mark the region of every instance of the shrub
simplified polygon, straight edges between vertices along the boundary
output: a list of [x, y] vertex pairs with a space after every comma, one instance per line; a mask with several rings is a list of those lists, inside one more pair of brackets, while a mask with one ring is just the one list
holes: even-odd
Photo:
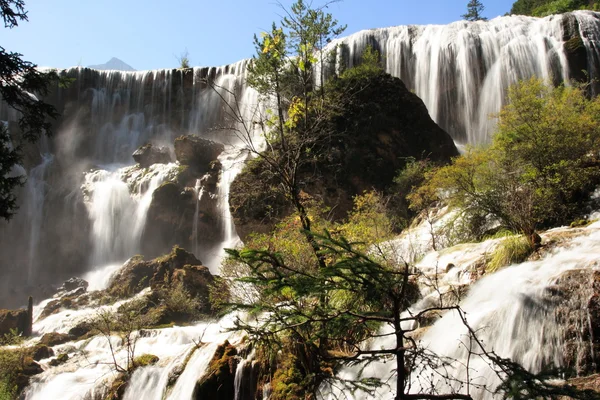
[[16, 398], [16, 386], [8, 376], [3, 376], [0, 380], [0, 400], [12, 400]]
[[188, 290], [184, 286], [183, 282], [178, 281], [161, 290], [161, 296], [163, 303], [169, 312], [177, 315], [193, 317], [198, 315], [201, 304], [199, 299], [192, 296]]
[[499, 114], [498, 130], [491, 145], [486, 148], [470, 148], [466, 154], [453, 160], [453, 164], [441, 168], [427, 175], [425, 183], [408, 196], [412, 207], [418, 209], [432, 204], [443, 197], [452, 206], [461, 208], [467, 216], [490, 216], [500, 222], [501, 227], [524, 234], [528, 237], [536, 230], [568, 223], [580, 214], [600, 178], [600, 162], [597, 158], [600, 129], [600, 99], [588, 100], [580, 87], [562, 87], [554, 88], [537, 79], [531, 79], [509, 88], [509, 103]]
[[509, 265], [523, 262], [531, 255], [534, 250], [533, 246], [528, 239], [520, 235], [518, 236], [510, 236], [503, 240], [491, 255], [487, 265], [486, 271], [490, 272], [494, 272], [504, 267]]

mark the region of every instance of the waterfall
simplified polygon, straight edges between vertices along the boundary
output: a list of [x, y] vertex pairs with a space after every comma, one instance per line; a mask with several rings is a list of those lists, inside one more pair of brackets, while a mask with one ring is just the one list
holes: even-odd
[[[588, 11], [578, 11], [573, 13], [539, 18], [520, 16], [499, 17], [487, 22], [479, 21], [475, 22], [459, 21], [446, 25], [402, 26], [362, 31], [333, 42], [330, 48], [340, 46], [337, 51], [338, 69], [343, 65], [353, 66], [360, 61], [360, 56], [368, 44], [380, 51], [385, 70], [391, 74], [398, 77], [423, 100], [432, 118], [456, 140], [462, 143], [479, 144], [488, 142], [495, 128], [495, 122], [492, 115], [498, 112], [504, 103], [507, 87], [521, 79], [527, 79], [533, 75], [558, 82], [580, 77], [581, 69], [586, 69], [591, 78], [598, 77], [599, 47], [598, 36], [600, 29], [599, 14]], [[577, 64], [573, 62], [577, 55], [568, 56], [571, 49], [567, 42], [580, 35], [587, 53], [587, 63]], [[575, 25], [576, 29], [569, 32], [570, 25]]]
[[30, 222], [30, 229], [28, 255], [28, 266], [27, 283], [32, 284], [39, 265], [38, 250], [43, 219], [43, 209], [46, 192], [47, 191], [45, 177], [47, 169], [53, 160], [52, 154], [44, 154], [42, 157], [42, 162], [31, 170], [27, 181], [25, 190], [26, 196], [26, 207], [27, 217]]
[[[112, 172], [105, 170], [97, 170], [86, 174], [84, 188], [89, 197], [89, 213], [92, 224], [92, 240], [93, 246], [92, 265], [101, 266], [114, 261], [122, 261], [139, 252], [141, 238], [154, 191], [157, 187], [176, 173], [177, 166], [173, 164], [153, 164], [149, 170], [137, 170], [130, 167], [118, 169]], [[130, 186], [133, 191], [130, 195]]]
[[[192, 133], [224, 144], [227, 150], [218, 157], [222, 167], [217, 189], [219, 244], [200, 258], [216, 274], [225, 249], [240, 244], [228, 205], [230, 185], [248, 156], [243, 147], [260, 138], [245, 130], [223, 110], [222, 97], [240, 101], [240, 109], [247, 122], [260, 110], [256, 93], [245, 86], [247, 60], [223, 67], [133, 72], [101, 71], [77, 67], [64, 72], [77, 80], [68, 88], [57, 89], [55, 102], [64, 117], [49, 148], [50, 153], [36, 166], [29, 165], [28, 197], [18, 224], [0, 226], [1, 280], [5, 289], [0, 295], [0, 301], [15, 295], [7, 289], [43, 282], [36, 258], [43, 257], [48, 276], [56, 280], [65, 274], [85, 273], [91, 289], [102, 289], [124, 260], [139, 252], [153, 193], [162, 183], [176, 178], [177, 164], [156, 164], [147, 169], [133, 166], [132, 151], [147, 142], [171, 146], [175, 137]], [[488, 142], [495, 127], [490, 115], [498, 112], [504, 102], [507, 86], [521, 79], [536, 75], [557, 82], [579, 77], [578, 67], [584, 67], [591, 78], [600, 77], [600, 14], [582, 11], [540, 19], [520, 16], [500, 17], [488, 22], [458, 22], [444, 26], [404, 26], [363, 31], [335, 41], [338, 68], [355, 65], [368, 43], [380, 51], [386, 71], [400, 78], [423, 99], [433, 119], [461, 143], [478, 144]], [[539, 260], [512, 267], [478, 281], [463, 304], [470, 325], [479, 331], [486, 345], [503, 356], [512, 357], [535, 372], [545, 365], [560, 365], [559, 336], [552, 305], [544, 297], [559, 274], [566, 270], [586, 267], [599, 251], [598, 223], [589, 228], [591, 236], [579, 238], [572, 247]], [[124, 398], [189, 399], [218, 345], [233, 335], [225, 332], [232, 315], [217, 323], [201, 322], [193, 326], [140, 332], [137, 354], [150, 353], [161, 358], [157, 365], [139, 368], [132, 376]], [[100, 397], [114, 377], [110, 353], [105, 338], [98, 337], [56, 347], [72, 358], [60, 367], [48, 368], [33, 380], [24, 397], [28, 399], [56, 398], [73, 399]], [[448, 313], [422, 337], [431, 350], [465, 362], [465, 349], [457, 345], [466, 334], [456, 314]], [[98, 311], [96, 307], [77, 310], [63, 310], [34, 324], [35, 333], [65, 332]], [[430, 249], [431, 226], [412, 237], [401, 238], [407, 256], [418, 258]], [[194, 253], [206, 250], [199, 239], [198, 219], [204, 191], [199, 181], [195, 185], [196, 205], [192, 230]], [[373, 364], [364, 372], [386, 378], [391, 375], [391, 364]], [[242, 398], [243, 374], [252, 361], [243, 360], [236, 374], [236, 396]], [[42, 222], [49, 214], [66, 226], [80, 227], [67, 234], [60, 228]], [[78, 199], [79, 193], [86, 215], [77, 214], [62, 199]], [[484, 365], [478, 365], [479, 379], [491, 385], [497, 384]], [[357, 377], [357, 370], [348, 367], [340, 372], [341, 377]], [[206, 86], [205, 79], [210, 78], [219, 85], [216, 91]], [[114, 345], [122, 358], [121, 339], [114, 337]], [[427, 255], [418, 265], [431, 271]], [[458, 367], [453, 373], [462, 378], [466, 372]], [[581, 51], [570, 42], [580, 37]], [[421, 382], [414, 376], [413, 390], [417, 391]], [[57, 173], [47, 174], [50, 165], [59, 169]], [[394, 397], [387, 391], [381, 391], [381, 398]], [[442, 391], [446, 382], [433, 382]], [[40, 315], [44, 302], [34, 312]], [[268, 398], [268, 383], [262, 391]], [[372, 346], [385, 345], [377, 340]]]
[[204, 188], [201, 183], [201, 179], [197, 179], [194, 189], [196, 200], [196, 204], [194, 216], [192, 234], [192, 238], [194, 246], [193, 253], [199, 258], [199, 250], [198, 227], [198, 222], [200, 205], [204, 192]]

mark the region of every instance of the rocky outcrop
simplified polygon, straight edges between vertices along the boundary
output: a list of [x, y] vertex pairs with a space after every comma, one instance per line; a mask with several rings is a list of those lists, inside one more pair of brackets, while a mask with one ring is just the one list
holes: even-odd
[[86, 290], [89, 285], [89, 283], [83, 279], [78, 277], [73, 277], [64, 282], [62, 286], [57, 290], [61, 291], [70, 292], [75, 290], [78, 289], [82, 289]]
[[[146, 256], [155, 257], [175, 245], [193, 248], [196, 243], [210, 244], [218, 241], [221, 234], [219, 230], [219, 216], [217, 206], [217, 200], [214, 194], [215, 187], [207, 187], [198, 201], [199, 194], [194, 187], [185, 187], [175, 182], [166, 182], [155, 190], [147, 216], [146, 227], [142, 237], [142, 251]], [[197, 224], [196, 237], [194, 237], [194, 219]]]
[[20, 334], [31, 335], [31, 316], [26, 309], [14, 310], [6, 310], [0, 309], [0, 336], [6, 334], [10, 334], [13, 332]]
[[51, 347], [66, 343], [74, 339], [74, 337], [68, 334], [61, 333], [55, 332], [51, 332], [43, 335], [41, 338], [39, 343], [46, 346]]
[[162, 164], [166, 164], [171, 162], [171, 157], [170, 152], [168, 147], [162, 146], [153, 145], [152, 143], [147, 143], [137, 149], [132, 155], [135, 162], [139, 164], [141, 168], [146, 168], [153, 164], [161, 163]]
[[[300, 188], [307, 196], [323, 203], [332, 209], [332, 217], [343, 218], [352, 207], [352, 197], [366, 190], [384, 190], [393, 183], [393, 179], [409, 158], [421, 159], [426, 158], [439, 163], [449, 162], [458, 152], [451, 137], [432, 120], [422, 100], [406, 88], [401, 80], [382, 72], [335, 79], [329, 83], [328, 90], [331, 97], [336, 99], [335, 109], [324, 124], [331, 135], [321, 140], [322, 145], [311, 149], [310, 161], [304, 165], [299, 178]], [[248, 164], [232, 184], [230, 195], [230, 205], [238, 233], [243, 239], [251, 232], [265, 232], [291, 212], [285, 194], [280, 191], [275, 171], [259, 158]]]
[[193, 396], [194, 399], [210, 400], [231, 399], [235, 398], [235, 374], [238, 363], [237, 350], [227, 340], [223, 344], [219, 345], [205, 373], [199, 380], [196, 385]]
[[175, 246], [169, 254], [147, 261], [140, 256], [132, 257], [112, 279], [106, 291], [109, 295], [120, 298], [128, 297], [147, 287], [154, 289], [159, 289], [165, 285], [177, 281], [181, 281], [185, 287], [193, 296], [208, 300], [209, 286], [213, 281], [213, 277], [207, 268], [201, 265], [200, 261], [192, 254], [179, 247]]
[[219, 156], [224, 150], [223, 144], [218, 143], [192, 135], [182, 136], [175, 139], [174, 146], [176, 159], [182, 165], [187, 165], [198, 171], [207, 171], [209, 164]]
[[585, 376], [600, 372], [600, 271], [589, 269], [569, 270], [562, 274], [548, 293], [549, 297], [556, 305], [556, 315], [557, 321], [562, 328], [563, 344], [563, 362], [568, 375]]

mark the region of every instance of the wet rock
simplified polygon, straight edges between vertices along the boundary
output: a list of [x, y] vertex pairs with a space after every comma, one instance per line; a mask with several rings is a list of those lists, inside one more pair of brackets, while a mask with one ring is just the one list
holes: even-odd
[[9, 334], [13, 331], [20, 333], [24, 333], [31, 332], [31, 324], [30, 317], [26, 309], [14, 310], [10, 310], [0, 309], [0, 335]]
[[69, 292], [74, 290], [83, 288], [84, 290], [85, 291], [89, 285], [89, 283], [83, 279], [77, 277], [73, 277], [63, 283], [63, 284], [59, 289], [59, 291], [64, 291]]
[[[128, 297], [138, 292], [147, 287], [155, 289], [162, 287], [166, 282], [170, 282], [173, 278], [174, 271], [185, 270], [182, 272], [177, 272], [177, 276], [185, 276], [192, 282], [199, 285], [209, 280], [210, 273], [208, 271], [194, 255], [175, 245], [170, 253], [145, 262], [142, 256], [133, 257], [112, 279], [107, 290], [107, 294], [118, 297]], [[185, 282], [191, 289], [192, 283]], [[194, 291], [202, 290], [194, 287]]]
[[49, 362], [49, 365], [52, 366], [57, 366], [65, 363], [69, 358], [67, 354], [61, 354]]
[[168, 147], [161, 146], [157, 146], [150, 143], [147, 143], [136, 150], [132, 155], [133, 159], [143, 168], [147, 168], [152, 165], [159, 163], [166, 164], [171, 162], [171, 157], [170, 152]]
[[47, 333], [42, 336], [39, 343], [50, 347], [62, 344], [74, 340], [74, 337], [68, 334], [61, 333], [55, 332], [50, 332], [52, 333]]
[[71, 336], [77, 339], [82, 337], [92, 330], [92, 328], [86, 323], [81, 323], [76, 326], [70, 329], [68, 333]]
[[195, 136], [189, 135], [191, 136], [181, 136], [175, 139], [174, 146], [176, 159], [182, 165], [187, 165], [199, 171], [208, 171], [211, 162], [217, 159], [217, 158], [224, 150], [223, 144], [218, 143]]
[[[208, 246], [220, 240], [221, 231], [218, 229], [220, 218], [217, 205], [217, 198], [210, 193], [210, 189], [205, 189], [198, 204], [198, 194], [193, 187], [184, 187], [174, 182], [168, 182], [157, 188], [153, 195], [151, 204], [148, 210], [145, 229], [142, 238], [142, 252], [149, 257], [154, 257], [167, 251], [174, 245], [180, 245], [191, 249], [197, 243], [202, 243]], [[197, 235], [193, 235], [195, 223]], [[191, 184], [195, 185], [195, 178]], [[197, 175], [199, 180], [201, 175]]]
[[54, 355], [54, 351], [52, 350], [53, 349], [43, 344], [39, 344], [32, 348], [32, 357], [35, 361], [39, 361], [39, 360], [51, 357]]
[[26, 358], [24, 361], [23, 367], [21, 373], [27, 376], [31, 376], [39, 374], [43, 372], [43, 370], [41, 366], [31, 358]]
[[197, 383], [194, 391], [193, 398], [199, 400], [208, 400], [231, 399], [235, 398], [235, 374], [238, 363], [237, 350], [227, 340], [219, 346], [209, 364], [207, 371], [204, 375]]
[[563, 350], [563, 362], [567, 372], [567, 376], [584, 376], [600, 372], [600, 271], [589, 269], [581, 269], [568, 271], [562, 274], [551, 289], [547, 291], [548, 301], [556, 305], [555, 312], [557, 321], [562, 328]]

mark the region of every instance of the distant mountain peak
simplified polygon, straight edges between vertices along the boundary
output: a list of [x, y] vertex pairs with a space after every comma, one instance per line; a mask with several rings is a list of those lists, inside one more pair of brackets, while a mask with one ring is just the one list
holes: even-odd
[[94, 65], [90, 65], [89, 68], [100, 70], [109, 70], [132, 71], [136, 71], [135, 69], [123, 61], [113, 56], [109, 61], [103, 64]]

